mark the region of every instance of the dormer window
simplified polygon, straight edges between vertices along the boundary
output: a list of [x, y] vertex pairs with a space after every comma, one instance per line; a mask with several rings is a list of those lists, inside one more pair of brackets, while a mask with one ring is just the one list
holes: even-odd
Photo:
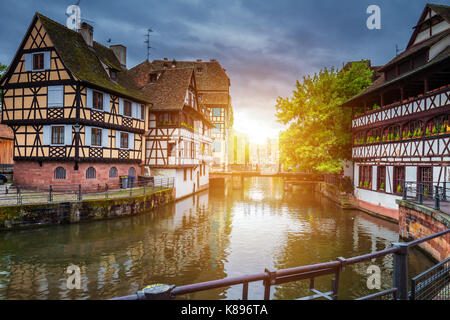
[[116, 71], [111, 69], [110, 72], [110, 78], [115, 81], [116, 79], [117, 81], [117, 73]]
[[149, 76], [149, 80], [151, 83], [155, 83], [158, 79], [158, 74], [156, 73], [151, 73]]
[[198, 67], [200, 68], [197, 68], [197, 73], [202, 73], [203, 72], [203, 68], [202, 67]]

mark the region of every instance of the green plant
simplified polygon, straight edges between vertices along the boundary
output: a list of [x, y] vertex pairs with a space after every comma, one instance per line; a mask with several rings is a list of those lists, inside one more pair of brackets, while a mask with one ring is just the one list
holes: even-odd
[[407, 136], [408, 138], [412, 138], [413, 136], [412, 132], [410, 130]]
[[432, 132], [434, 134], [438, 133], [438, 132], [436, 128], [437, 127], [433, 125]]
[[400, 140], [400, 135], [398, 132], [395, 138], [396, 140]]
[[406, 139], [407, 137], [406, 131], [403, 131], [403, 139]]
[[385, 189], [385, 185], [383, 181], [380, 186], [380, 190], [384, 190]]
[[367, 188], [368, 188], [369, 184], [366, 180], [364, 183], [364, 187]]
[[362, 187], [363, 185], [363, 181], [360, 181], [359, 183], [359, 187]]
[[427, 127], [425, 133], [426, 135], [430, 135], [431, 133], [428, 126]]
[[398, 194], [399, 193], [402, 193], [403, 189], [402, 189], [401, 185], [398, 185], [396, 190]]
[[446, 131], [445, 125], [443, 124], [442, 124], [440, 129], [440, 133], [445, 133]]
[[380, 141], [380, 137], [378, 135], [376, 141], [379, 142]]
[[424, 191], [424, 195], [426, 195], [426, 197], [429, 193], [428, 188], [425, 188]]
[[380, 109], [380, 106], [376, 104], [374, 104], [373, 107], [374, 110], [379, 109]]
[[417, 137], [421, 137], [423, 135], [421, 129], [419, 128], [418, 130]]
[[383, 135], [382, 140], [382, 141], [386, 141], [386, 139], [387, 139], [385, 135]]

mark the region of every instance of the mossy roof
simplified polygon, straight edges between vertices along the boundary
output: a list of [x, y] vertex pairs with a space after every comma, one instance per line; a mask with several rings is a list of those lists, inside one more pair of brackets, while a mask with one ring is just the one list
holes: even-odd
[[[118, 60], [112, 50], [94, 41], [93, 48], [89, 48], [83, 38], [79, 33], [68, 28], [37, 12], [37, 16], [47, 32], [57, 52], [65, 65], [72, 73], [76, 77], [80, 80], [87, 83], [124, 96], [144, 102], [149, 102], [139, 90], [130, 77], [127, 70], [121, 68]], [[110, 68], [117, 70], [117, 81], [112, 81], [100, 61]]]

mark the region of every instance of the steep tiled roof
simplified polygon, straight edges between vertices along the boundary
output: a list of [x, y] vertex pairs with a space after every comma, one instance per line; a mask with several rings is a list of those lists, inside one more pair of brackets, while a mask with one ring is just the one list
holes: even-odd
[[171, 68], [174, 61], [175, 63], [175, 68], [184, 68], [188, 67], [196, 69], [195, 75], [197, 84], [198, 91], [228, 91], [230, 82], [225, 70], [222, 67], [218, 61], [180, 61], [158, 60], [154, 60], [151, 64], [155, 70], [167, 68]]
[[[145, 101], [143, 96], [130, 78], [126, 69], [120, 69], [120, 64], [112, 50], [94, 41], [93, 50], [89, 48], [81, 35], [77, 32], [73, 31], [41, 14], [37, 13], [37, 16], [47, 32], [54, 45], [56, 50], [66, 66], [77, 78], [91, 84], [138, 100]], [[108, 66], [121, 71], [117, 72], [117, 82], [112, 81], [100, 62], [100, 60]]]
[[182, 110], [184, 104], [187, 91], [193, 75], [193, 68], [172, 68], [172, 69], [159, 70], [160, 75], [156, 82], [148, 82], [140, 89], [143, 93], [152, 104], [152, 110]]

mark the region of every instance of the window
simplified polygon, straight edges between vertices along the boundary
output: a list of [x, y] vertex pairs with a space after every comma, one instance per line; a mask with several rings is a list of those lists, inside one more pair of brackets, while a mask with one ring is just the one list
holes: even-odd
[[103, 94], [99, 92], [95, 91], [93, 93], [93, 107], [94, 109], [103, 110]]
[[145, 120], [145, 105], [141, 105], [140, 108], [141, 112], [140, 113], [140, 118], [141, 120]]
[[386, 189], [386, 167], [384, 166], [381, 166], [377, 167], [377, 190], [381, 191], [385, 191]]
[[405, 179], [405, 167], [398, 166], [394, 166], [393, 175], [393, 189], [394, 187], [393, 193], [397, 193], [401, 194], [403, 190], [403, 183]]
[[57, 167], [54, 172], [54, 179], [59, 179], [57, 180], [62, 179], [60, 180], [66, 179], [66, 170], [62, 167]]
[[47, 106], [50, 107], [63, 107], [64, 105], [64, 86], [48, 86], [47, 89]]
[[158, 79], [158, 74], [156, 73], [151, 73], [149, 76], [149, 80], [151, 83], [155, 83]]
[[110, 69], [110, 78], [113, 80], [117, 80], [117, 72], [114, 70]]
[[51, 141], [52, 144], [64, 144], [64, 126], [52, 126]]
[[359, 169], [359, 187], [362, 188], [368, 189], [372, 189], [372, 167], [370, 166], [360, 166]]
[[134, 168], [135, 167], [131, 167], [129, 170], [128, 175], [131, 176], [135, 177], [136, 176], [136, 172]]
[[433, 176], [432, 167], [418, 167], [418, 182], [423, 184], [422, 185], [422, 191], [424, 196], [429, 196], [432, 194], [433, 190]]
[[116, 167], [111, 167], [109, 171], [109, 178], [116, 178], [118, 175], [118, 171]]
[[44, 69], [44, 53], [36, 53], [38, 54], [33, 54], [33, 70], [40, 70]]
[[220, 116], [221, 114], [221, 108], [213, 108], [213, 116]]
[[95, 179], [96, 177], [96, 172], [95, 168], [91, 167], [89, 167], [86, 171], [86, 179]]
[[176, 156], [176, 144], [174, 143], [168, 143], [168, 156]]
[[128, 133], [125, 133], [121, 132], [120, 135], [120, 148], [128, 148], [129, 145], [128, 140]]
[[124, 115], [130, 117], [132, 116], [132, 107], [131, 102], [127, 101], [124, 101]]
[[91, 131], [91, 145], [94, 146], [101, 146], [102, 144], [102, 130], [97, 128], [92, 128]]
[[198, 73], [202, 73], [203, 72], [203, 68], [202, 67], [198, 67], [197, 70]]

